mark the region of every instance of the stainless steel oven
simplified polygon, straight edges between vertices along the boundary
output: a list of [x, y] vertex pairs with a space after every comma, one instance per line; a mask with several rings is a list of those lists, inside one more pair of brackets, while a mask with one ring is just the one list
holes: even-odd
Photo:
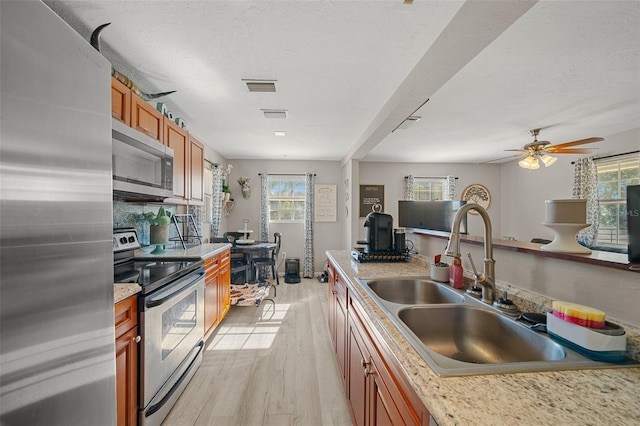
[[138, 301], [138, 312], [142, 345], [140, 351], [139, 362], [138, 425], [160, 425], [171, 409], [201, 363], [204, 345], [204, 272], [202, 259], [134, 258], [134, 252], [140, 248], [135, 229], [114, 229], [114, 282], [137, 282], [142, 288]]
[[139, 425], [159, 425], [166, 416], [202, 361], [204, 326], [204, 269], [200, 267], [193, 271], [149, 294], [141, 296], [139, 305], [141, 334], [143, 345], [140, 358], [140, 408]]

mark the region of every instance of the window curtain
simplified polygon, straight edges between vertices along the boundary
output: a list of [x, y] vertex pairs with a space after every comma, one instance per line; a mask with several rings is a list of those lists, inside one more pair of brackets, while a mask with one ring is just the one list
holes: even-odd
[[412, 175], [407, 175], [409, 176], [405, 176], [404, 181], [405, 179], [404, 186], [404, 200], [411, 201], [415, 200], [414, 199], [414, 176]]
[[573, 199], [586, 199], [587, 211], [586, 220], [592, 225], [587, 228], [580, 230], [577, 237], [577, 241], [582, 244], [588, 246], [592, 246], [596, 245], [599, 225], [599, 211], [598, 188], [597, 170], [595, 162], [592, 157], [577, 159], [574, 165], [574, 174]]
[[303, 277], [308, 278], [312, 278], [314, 274], [313, 242], [313, 225], [314, 207], [313, 203], [314, 189], [314, 173], [307, 173], [306, 176], [305, 206], [304, 229], [305, 238], [303, 266]]
[[444, 178], [443, 189], [443, 200], [447, 201], [451, 201], [455, 200], [455, 177], [453, 176], [447, 176]]
[[213, 166], [212, 193], [212, 214], [211, 235], [214, 237], [218, 237], [220, 232], [222, 209], [222, 194], [223, 174], [223, 170], [217, 164]]
[[260, 175], [261, 200], [260, 201], [260, 241], [269, 241], [269, 228], [268, 189], [268, 174], [263, 171]]

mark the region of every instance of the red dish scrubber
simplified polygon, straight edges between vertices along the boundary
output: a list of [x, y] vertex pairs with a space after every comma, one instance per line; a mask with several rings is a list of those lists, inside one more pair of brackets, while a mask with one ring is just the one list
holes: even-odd
[[589, 328], [602, 329], [605, 325], [605, 312], [589, 307], [572, 303], [559, 301], [552, 301], [553, 315], [565, 321]]

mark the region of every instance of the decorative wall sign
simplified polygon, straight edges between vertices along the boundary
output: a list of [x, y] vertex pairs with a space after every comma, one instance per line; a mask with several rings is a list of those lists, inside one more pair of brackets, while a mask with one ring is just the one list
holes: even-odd
[[[360, 202], [359, 217], [365, 217], [375, 209], [378, 211], [384, 212], [384, 185], [360, 185], [359, 190]], [[378, 210], [377, 206], [381, 208]]]
[[[488, 209], [491, 203], [491, 196], [489, 191], [484, 185], [478, 184], [472, 184], [467, 186], [462, 193], [461, 200], [466, 201], [468, 204], [473, 203], [477, 204], [486, 209]], [[478, 212], [474, 210], [470, 210], [469, 213], [478, 215]]]
[[314, 222], [337, 222], [337, 185], [315, 184], [314, 187]]

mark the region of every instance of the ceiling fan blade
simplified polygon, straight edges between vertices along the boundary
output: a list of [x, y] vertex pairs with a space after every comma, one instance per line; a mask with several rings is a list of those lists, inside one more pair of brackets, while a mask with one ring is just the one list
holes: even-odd
[[551, 154], [586, 154], [591, 153], [595, 150], [592, 148], [577, 148], [573, 149], [569, 149], [550, 150], [548, 148], [547, 151]]
[[508, 151], [521, 152], [526, 153], [530, 152], [530, 150], [516, 149], [508, 149], [504, 151]]
[[589, 138], [568, 142], [551, 146], [546, 147], [547, 150], [551, 149], [555, 149], [568, 147], [585, 144], [597, 142], [605, 140], [603, 138], [595, 137], [591, 137], [593, 138]]

